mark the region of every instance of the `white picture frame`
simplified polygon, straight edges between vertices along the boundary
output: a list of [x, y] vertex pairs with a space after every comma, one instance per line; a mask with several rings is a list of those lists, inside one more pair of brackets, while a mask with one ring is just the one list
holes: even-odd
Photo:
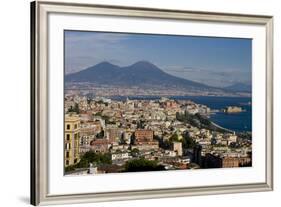
[[[31, 57], [31, 106], [32, 110], [31, 119], [32, 132], [31, 137], [31, 204], [35, 205], [109, 201], [118, 200], [139, 199], [184, 196], [209, 194], [266, 191], [273, 189], [273, 68], [273, 17], [267, 16], [216, 13], [176, 10], [165, 10], [149, 8], [139, 8], [81, 4], [37, 1], [31, 3], [31, 46], [32, 50]], [[204, 27], [214, 23], [224, 27], [231, 25], [257, 27], [261, 34], [260, 40], [265, 40], [260, 47], [253, 48], [253, 52], [260, 48], [262, 70], [266, 73], [266, 76], [259, 76], [265, 84], [260, 86], [260, 94], [261, 98], [263, 115], [264, 119], [257, 123], [263, 130], [261, 144], [265, 144], [264, 150], [257, 150], [263, 153], [257, 152], [263, 161], [261, 179], [254, 177], [250, 180], [244, 179], [241, 183], [235, 180], [232, 184], [215, 182], [204, 185], [200, 184], [190, 186], [178, 183], [163, 185], [153, 186], [153, 182], [146, 186], [139, 185], [123, 188], [114, 187], [105, 189], [98, 189], [94, 190], [90, 188], [85, 191], [79, 190], [82, 188], [74, 185], [76, 190], [69, 188], [69, 184], [56, 177], [61, 172], [53, 170], [59, 168], [53, 167], [56, 163], [50, 154], [50, 151], [60, 154], [60, 146], [55, 144], [53, 138], [60, 135], [54, 128], [50, 119], [57, 120], [52, 118], [52, 114], [56, 114], [56, 107], [59, 111], [60, 104], [53, 108], [58, 102], [52, 102], [53, 96], [60, 98], [63, 91], [56, 87], [52, 89], [50, 81], [55, 81], [59, 85], [64, 85], [60, 75], [54, 75], [54, 68], [63, 73], [63, 67], [59, 68], [63, 60], [59, 54], [53, 54], [63, 48], [63, 44], [56, 44], [61, 48], [55, 48], [51, 45], [53, 40], [59, 41], [60, 33], [60, 28], [69, 25], [68, 29], [87, 30], [82, 23], [76, 24], [67, 20], [80, 15], [85, 17], [85, 26], [90, 18], [95, 16], [115, 19], [130, 19], [160, 20], [165, 23], [170, 21], [171, 25], [183, 22], [199, 24], [197, 33], [193, 30], [193, 35], [204, 35]], [[231, 31], [234, 37], [251, 37], [251, 32], [243, 32], [243, 30]], [[138, 173], [131, 179], [140, 179], [144, 176], [153, 180], [156, 174], [150, 173]], [[140, 28], [137, 32], [168, 33], [165, 29], [154, 31]], [[74, 182], [88, 183], [90, 179], [95, 182], [93, 178], [83, 178]], [[128, 31], [125, 26], [117, 28], [112, 27], [112, 31]], [[58, 59], [61, 63], [54, 64], [54, 56]], [[170, 172], [176, 173], [177, 177], [184, 176], [181, 172]], [[234, 172], [241, 180], [243, 175], [238, 172]], [[120, 175], [113, 175], [112, 182]], [[218, 36], [214, 27], [213, 36]], [[228, 169], [230, 177], [233, 169]], [[52, 15], [60, 17], [54, 20]], [[99, 177], [100, 180], [111, 178]], [[199, 173], [197, 179], [204, 175]], [[212, 35], [206, 32], [205, 36]], [[57, 91], [56, 95], [51, 91]], [[172, 174], [166, 174], [167, 178]], [[100, 30], [105, 29], [100, 26]]]

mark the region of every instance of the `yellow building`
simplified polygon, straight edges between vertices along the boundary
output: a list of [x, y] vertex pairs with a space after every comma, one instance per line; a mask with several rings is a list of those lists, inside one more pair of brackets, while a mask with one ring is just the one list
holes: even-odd
[[64, 152], [65, 160], [65, 166], [67, 166], [75, 164], [79, 162], [79, 156], [80, 128], [80, 119], [78, 115], [72, 114], [66, 114], [65, 117], [65, 135], [64, 140], [65, 148]]

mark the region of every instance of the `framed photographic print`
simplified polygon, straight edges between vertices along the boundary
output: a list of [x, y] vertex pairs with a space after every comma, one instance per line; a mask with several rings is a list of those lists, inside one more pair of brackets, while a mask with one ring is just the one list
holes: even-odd
[[267, 16], [142, 8], [37, 1], [31, 3], [31, 185], [31, 205], [109, 201], [242, 192], [264, 191], [273, 190], [273, 125], [272, 121], [273, 107], [273, 39], [272, 35], [273, 17]]

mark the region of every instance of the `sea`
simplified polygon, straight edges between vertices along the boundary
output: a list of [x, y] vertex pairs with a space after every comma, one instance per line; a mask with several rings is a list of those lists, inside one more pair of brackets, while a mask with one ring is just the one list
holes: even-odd
[[[170, 97], [179, 100], [186, 100], [186, 99], [194, 101], [195, 103], [199, 103], [207, 106], [213, 110], [219, 110], [219, 112], [216, 112], [210, 115], [210, 119], [215, 123], [225, 128], [238, 132], [248, 131], [252, 131], [252, 102], [250, 97], [224, 97], [204, 96], [192, 96], [188, 97]], [[237, 113], [232, 113], [228, 114], [221, 111], [221, 109], [222, 109], [228, 106], [237, 106], [242, 107], [243, 112]]]
[[[205, 96], [172, 96], [168, 98], [176, 100], [190, 100], [196, 103], [205, 105], [214, 110], [218, 110], [218, 112], [212, 113], [210, 116], [210, 120], [224, 128], [232, 130], [237, 132], [252, 131], [252, 103], [250, 97], [227, 97]], [[220, 110], [228, 106], [238, 106], [243, 108], [243, 112], [237, 113], [226, 114]], [[159, 99], [159, 97], [142, 97], [139, 96], [135, 97], [129, 97], [127, 98], [132, 99], [147, 100], [147, 99], [154, 100]], [[124, 100], [128, 97], [115, 97], [112, 99], [119, 100]]]

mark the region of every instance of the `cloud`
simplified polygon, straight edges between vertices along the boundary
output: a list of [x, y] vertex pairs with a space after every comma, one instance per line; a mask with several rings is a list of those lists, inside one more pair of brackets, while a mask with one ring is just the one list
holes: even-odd
[[88, 44], [92, 42], [96, 44], [109, 44], [118, 43], [129, 38], [130, 36], [131, 35], [120, 33], [114, 33], [94, 32], [88, 32], [82, 31], [84, 32], [76, 31], [66, 31], [65, 33], [65, 37], [66, 43], [71, 44], [81, 44], [86, 43]]
[[[104, 60], [109, 61], [115, 64], [121, 64], [122, 56], [124, 57], [128, 55], [128, 50], [125, 44], [121, 44], [130, 37], [130, 35], [119, 33], [107, 33], [91, 32], [69, 31], [65, 31], [65, 70], [67, 74], [70, 73], [76, 72], [96, 64]], [[109, 60], [108, 57], [113, 57]]]

